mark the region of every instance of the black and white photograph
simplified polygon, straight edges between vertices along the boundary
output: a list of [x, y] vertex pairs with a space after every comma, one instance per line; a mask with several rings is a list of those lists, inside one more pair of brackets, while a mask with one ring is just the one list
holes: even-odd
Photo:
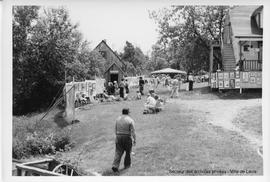
[[[180, 1], [167, 2], [161, 1], [84, 1], [57, 1], [56, 3], [41, 1], [37, 3], [10, 3], [3, 1], [2, 11], [8, 13], [10, 18], [5, 21], [8, 25], [10, 36], [3, 36], [5, 50], [10, 50], [10, 56], [2, 60], [3, 65], [8, 63], [11, 77], [9, 81], [10, 87], [8, 100], [11, 104], [1, 106], [9, 107], [10, 115], [3, 126], [2, 147], [6, 146], [5, 133], [11, 138], [7, 159], [10, 167], [4, 167], [12, 177], [45, 176], [71, 177], [76, 176], [113, 176], [116, 181], [118, 176], [172, 176], [176, 177], [207, 176], [224, 177], [255, 176], [264, 177], [266, 164], [264, 143], [268, 141], [265, 122], [269, 122], [266, 117], [265, 90], [265, 83], [269, 82], [265, 72], [265, 55], [269, 54], [265, 48], [264, 36], [268, 36], [265, 30], [269, 8], [262, 1], [244, 4], [227, 3], [217, 4], [190, 4]], [[6, 128], [7, 122], [10, 127]]]

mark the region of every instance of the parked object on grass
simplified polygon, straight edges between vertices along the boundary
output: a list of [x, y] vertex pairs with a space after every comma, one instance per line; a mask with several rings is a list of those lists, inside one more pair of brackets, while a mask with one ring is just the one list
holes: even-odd
[[16, 164], [17, 174], [17, 176], [81, 176], [77, 170], [75, 168], [68, 164], [61, 163], [58, 161], [54, 159], [42, 159], [44, 160], [40, 160], [31, 162], [27, 162], [20, 164]]

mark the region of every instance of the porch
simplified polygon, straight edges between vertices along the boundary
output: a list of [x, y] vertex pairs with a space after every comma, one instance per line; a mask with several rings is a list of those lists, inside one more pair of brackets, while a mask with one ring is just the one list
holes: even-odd
[[240, 60], [241, 63], [242, 61], [242, 65], [240, 66], [240, 70], [243, 71], [262, 71], [262, 60]]
[[241, 37], [239, 40], [239, 59], [240, 57], [238, 64], [240, 70], [243, 71], [262, 71], [262, 50], [263, 52], [262, 46], [263, 42], [262, 42], [261, 38], [256, 38], [258, 39], [252, 38], [245, 38]]

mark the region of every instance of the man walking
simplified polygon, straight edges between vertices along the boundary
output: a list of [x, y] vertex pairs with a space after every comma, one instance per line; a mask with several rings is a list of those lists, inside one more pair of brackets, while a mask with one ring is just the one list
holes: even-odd
[[126, 155], [125, 153], [124, 165], [125, 169], [130, 167], [131, 163], [131, 156], [130, 156], [132, 149], [132, 144], [135, 145], [136, 143], [136, 137], [135, 132], [134, 121], [129, 115], [129, 109], [125, 107], [122, 111], [122, 115], [118, 117], [116, 121], [115, 127], [116, 141], [115, 139], [116, 146], [115, 155], [112, 167], [113, 172], [118, 172], [119, 167], [121, 159], [122, 156], [125, 151]]

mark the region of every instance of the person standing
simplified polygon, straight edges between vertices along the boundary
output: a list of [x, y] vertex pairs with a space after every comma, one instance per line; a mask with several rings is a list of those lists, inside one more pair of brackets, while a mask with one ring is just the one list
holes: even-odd
[[189, 85], [189, 91], [192, 91], [193, 90], [193, 86], [194, 78], [191, 72], [188, 77]]
[[177, 98], [178, 96], [178, 91], [179, 83], [177, 79], [175, 77], [172, 81], [172, 88], [170, 97], [173, 98], [174, 96], [175, 94]]
[[160, 83], [160, 79], [158, 75], [156, 78], [156, 90], [158, 86]]
[[110, 81], [111, 85], [111, 94], [114, 95], [115, 95], [115, 85], [111, 82]]
[[116, 95], [120, 94], [118, 92], [118, 86], [119, 88], [117, 81], [114, 81], [114, 82], [113, 86], [114, 84], [115, 95]]
[[169, 78], [166, 74], [165, 81], [165, 87], [168, 87], [169, 85]]
[[125, 81], [125, 86], [126, 94], [130, 93], [129, 92], [129, 86], [127, 78]]
[[154, 85], [154, 89], [156, 89], [158, 83], [157, 82], [157, 76], [155, 76], [153, 77]]
[[124, 79], [121, 79], [121, 81], [119, 85], [120, 91], [119, 91], [121, 99], [122, 98], [124, 98], [124, 90], [125, 86]]
[[154, 81], [154, 77], [150, 79], [149, 92], [152, 91], [156, 90], [155, 89]]
[[130, 167], [131, 165], [131, 156], [130, 156], [132, 149], [132, 145], [134, 145], [135, 147], [136, 141], [136, 136], [135, 132], [134, 121], [129, 115], [129, 113], [130, 113], [128, 108], [124, 108], [122, 111], [122, 115], [117, 118], [115, 126], [115, 132], [116, 136], [115, 143], [116, 148], [115, 149], [115, 155], [112, 167], [113, 172], [119, 172], [119, 168], [121, 160], [121, 158], [124, 152], [127, 154], [125, 154], [124, 165], [125, 169]]
[[143, 91], [144, 89], [144, 81], [141, 76], [140, 78], [139, 76], [139, 88], [141, 95], [144, 95]]
[[178, 78], [178, 93], [180, 93], [182, 81], [181, 75], [179, 76], [178, 76], [177, 80]]
[[163, 87], [165, 87], [165, 79], [166, 79], [164, 74], [163, 76], [162, 74], [161, 82]]

